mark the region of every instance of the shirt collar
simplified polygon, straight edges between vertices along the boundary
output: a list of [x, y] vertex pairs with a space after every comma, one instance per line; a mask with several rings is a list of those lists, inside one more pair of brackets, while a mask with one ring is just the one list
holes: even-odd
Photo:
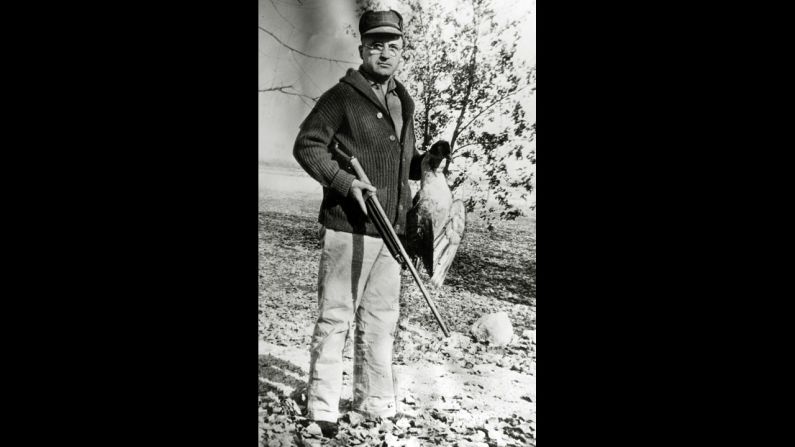
[[[379, 86], [379, 87], [383, 85], [372, 79], [366, 71], [360, 66], [358, 71], [373, 88]], [[387, 89], [386, 91], [391, 93], [395, 91], [396, 85], [394, 76], [390, 76], [386, 83]]]

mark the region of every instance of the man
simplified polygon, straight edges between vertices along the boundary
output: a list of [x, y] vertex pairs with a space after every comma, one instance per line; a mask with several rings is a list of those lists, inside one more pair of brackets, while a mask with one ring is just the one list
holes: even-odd
[[[391, 255], [367, 214], [363, 196], [366, 191], [374, 191], [397, 234], [404, 235], [406, 215], [412, 204], [408, 179], [419, 180], [421, 156], [415, 147], [413, 119], [414, 104], [403, 85], [394, 78], [403, 50], [403, 18], [395, 11], [366, 11], [359, 21], [361, 65], [358, 70], [350, 69], [340, 82], [322, 95], [312, 111], [302, 124], [294, 146], [294, 156], [307, 173], [323, 185], [323, 199], [319, 215], [324, 231], [318, 282], [319, 314], [311, 344], [311, 357], [307, 399], [308, 418], [317, 422], [326, 437], [336, 435], [343, 366], [342, 352], [350, 325], [355, 324], [354, 349], [354, 386], [353, 409], [368, 418], [396, 416], [396, 407], [392, 373], [392, 349], [398, 315], [398, 299], [400, 291], [400, 266]], [[345, 159], [351, 155], [357, 158], [373, 185], [358, 181]]]

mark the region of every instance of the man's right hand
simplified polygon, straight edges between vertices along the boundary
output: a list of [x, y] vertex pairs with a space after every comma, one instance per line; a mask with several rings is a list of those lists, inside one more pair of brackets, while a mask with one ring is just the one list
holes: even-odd
[[354, 198], [359, 204], [361, 208], [365, 215], [368, 215], [363, 195], [364, 191], [370, 191], [375, 194], [377, 188], [367, 183], [365, 183], [357, 179], [354, 179], [350, 187], [349, 192], [349, 196]]

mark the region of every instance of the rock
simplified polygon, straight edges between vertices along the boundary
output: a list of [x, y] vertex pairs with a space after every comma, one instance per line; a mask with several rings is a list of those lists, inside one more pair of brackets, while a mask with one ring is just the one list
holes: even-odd
[[492, 346], [505, 346], [509, 344], [513, 336], [513, 327], [506, 312], [502, 311], [485, 315], [481, 317], [471, 326], [470, 331], [480, 342], [487, 342]]
[[395, 422], [395, 426], [402, 429], [406, 429], [410, 426], [410, 422], [405, 418], [400, 418]]
[[415, 418], [419, 416], [419, 415], [418, 411], [412, 408], [403, 408], [403, 409], [402, 413], [407, 417], [411, 418]]
[[431, 411], [431, 417], [437, 420], [442, 422], [447, 423], [447, 415], [441, 412], [437, 408], [433, 408]]
[[392, 422], [388, 420], [384, 420], [380, 426], [379, 429], [380, 432], [384, 432], [387, 433], [392, 431], [394, 425]]
[[364, 441], [367, 437], [366, 429], [362, 428], [358, 428], [354, 429], [351, 429], [350, 432], [353, 437], [356, 437], [361, 440]]
[[385, 445], [388, 447], [398, 446], [399, 444], [398, 438], [390, 433], [386, 433], [384, 440]]
[[505, 442], [503, 435], [500, 431], [492, 429], [489, 429], [487, 435], [488, 433], [488, 438], [498, 444], [504, 444]]
[[291, 412], [300, 416], [301, 415], [303, 414], [302, 410], [300, 406], [295, 400], [289, 399], [285, 401], [287, 402], [286, 403], [289, 407]]
[[355, 427], [359, 425], [364, 421], [364, 417], [360, 414], [356, 412], [350, 410], [347, 414], [348, 422], [350, 423], [351, 427]]
[[475, 430], [475, 432], [471, 435], [467, 437], [467, 439], [473, 442], [482, 442], [486, 438], [486, 434], [483, 431], [479, 430]]
[[408, 438], [405, 443], [404, 446], [407, 447], [420, 447], [421, 445], [418, 439], [416, 438]]
[[306, 432], [310, 435], [315, 436], [322, 436], [322, 431], [320, 427], [317, 423], [312, 423], [306, 428]]

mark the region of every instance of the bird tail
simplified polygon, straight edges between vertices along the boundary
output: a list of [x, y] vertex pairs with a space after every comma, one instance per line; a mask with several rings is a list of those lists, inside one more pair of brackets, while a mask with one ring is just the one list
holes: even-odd
[[451, 217], [446, 223], [443, 229], [434, 241], [434, 269], [430, 283], [434, 287], [439, 287], [443, 282], [448, 272], [454, 258], [463, 236], [465, 228], [465, 208], [462, 200], [455, 200], [451, 206], [450, 211]]

